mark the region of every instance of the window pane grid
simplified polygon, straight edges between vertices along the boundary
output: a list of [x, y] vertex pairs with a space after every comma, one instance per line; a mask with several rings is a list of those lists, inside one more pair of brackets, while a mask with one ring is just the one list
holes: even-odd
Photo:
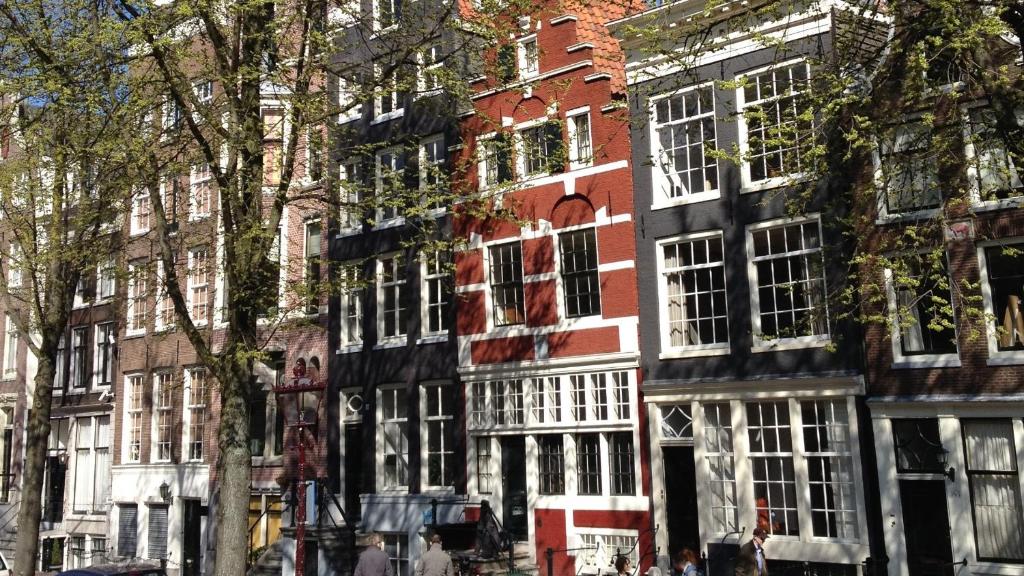
[[586, 434], [576, 436], [577, 473], [578, 495], [600, 495], [602, 491], [601, 482], [601, 468], [600, 439], [598, 434]]
[[477, 467], [478, 489], [479, 493], [490, 493], [492, 489], [492, 483], [491, 460], [492, 456], [491, 449], [491, 439], [486, 437], [481, 438], [476, 438]]
[[565, 476], [563, 441], [562, 435], [545, 435], [537, 437], [539, 456], [540, 493], [546, 495], [564, 494]]
[[450, 300], [449, 277], [448, 263], [450, 259], [445, 252], [435, 251], [427, 257], [424, 279], [425, 288], [427, 299], [427, 322], [426, 331], [432, 333], [446, 332], [449, 328], [449, 324], [447, 312]]
[[599, 314], [601, 310], [599, 277], [595, 229], [588, 229], [564, 233], [559, 236], [559, 241], [561, 256], [561, 270], [567, 317], [576, 317]]
[[189, 411], [189, 434], [188, 455], [189, 460], [202, 461], [204, 453], [205, 421], [206, 417], [207, 391], [206, 371], [202, 369], [192, 369], [189, 373], [189, 387], [187, 407]]
[[790, 338], [812, 336], [827, 336], [829, 332], [824, 273], [824, 263], [821, 251], [819, 223], [815, 221], [754, 230], [751, 234], [753, 243], [760, 315], [761, 337]]
[[737, 530], [737, 508], [735, 465], [731, 419], [731, 410], [729, 404], [722, 403], [703, 405], [704, 415], [705, 457], [710, 471], [709, 485], [710, 507], [713, 533], [723, 534]]
[[804, 61], [794, 64], [775, 68], [743, 79], [744, 100], [742, 114], [747, 130], [747, 153], [744, 159], [748, 164], [750, 181], [756, 183], [783, 176], [800, 173], [806, 170], [804, 155], [811, 144], [813, 122], [805, 116], [806, 101], [801, 95], [808, 90], [808, 66]]
[[716, 136], [714, 90], [712, 86], [705, 86], [658, 100], [655, 105], [654, 126], [657, 138], [655, 145], [655, 161], [665, 196], [669, 198], [683, 198], [693, 194], [717, 190], [718, 186], [717, 160], [709, 152], [716, 150]]
[[758, 526], [773, 534], [799, 536], [799, 530], [795, 476], [793, 464], [792, 441], [788, 403], [782, 402], [747, 403], [750, 461], [753, 477]]
[[985, 249], [986, 265], [992, 301], [991, 302], [994, 318], [997, 349], [1001, 351], [1024, 350], [1024, 309], [1021, 305], [1024, 300], [1024, 243], [1006, 246], [994, 246]]
[[156, 420], [157, 433], [156, 446], [156, 460], [167, 461], [171, 459], [172, 445], [172, 410], [173, 406], [172, 401], [173, 375], [167, 371], [155, 375], [154, 409]]
[[952, 307], [952, 295], [944, 256], [938, 266], [933, 266], [931, 262], [908, 262], [906, 273], [894, 274], [900, 347], [902, 355], [937, 354], [957, 353], [956, 330], [947, 308]]
[[724, 275], [724, 256], [721, 236], [667, 244], [663, 247], [664, 267], [663, 273], [668, 303], [668, 338], [670, 347], [708, 346], [728, 343], [728, 314]]
[[142, 428], [143, 375], [133, 375], [128, 377], [127, 388], [127, 403], [126, 407], [128, 419], [128, 443], [127, 460], [131, 462], [139, 462], [141, 458]]
[[406, 280], [405, 264], [399, 256], [380, 259], [380, 282], [381, 300], [380, 304], [382, 320], [381, 325], [381, 338], [395, 338], [406, 334], [407, 309], [405, 308], [404, 295]]
[[931, 128], [921, 123], [912, 123], [897, 126], [888, 140], [882, 142], [880, 149], [881, 171], [885, 193], [886, 208], [890, 214], [935, 208], [941, 203], [941, 189], [938, 185], [937, 176], [938, 157], [932, 141]]
[[971, 492], [971, 501], [979, 559], [1011, 561], [1024, 561], [1024, 525], [1012, 421], [1005, 419], [966, 419], [961, 421], [965, 448], [967, 471]]
[[617, 432], [608, 435], [610, 470], [611, 495], [635, 495], [634, 452], [632, 432]]
[[382, 409], [383, 464], [384, 468], [383, 481], [384, 488], [400, 488], [406, 486], [408, 482], [408, 464], [407, 407], [406, 391], [397, 389], [381, 389]]
[[856, 540], [858, 527], [853, 468], [849, 437], [849, 421], [845, 401], [818, 400], [801, 402], [804, 447], [808, 470], [813, 530], [815, 536]]
[[519, 242], [490, 247], [490, 268], [491, 290], [493, 302], [493, 318], [495, 326], [503, 326], [521, 324], [525, 322], [523, 275], [521, 246]]
[[425, 417], [427, 428], [427, 483], [431, 486], [454, 486], [455, 459], [454, 418], [454, 387], [448, 384], [426, 385], [423, 390], [427, 400], [427, 411]]

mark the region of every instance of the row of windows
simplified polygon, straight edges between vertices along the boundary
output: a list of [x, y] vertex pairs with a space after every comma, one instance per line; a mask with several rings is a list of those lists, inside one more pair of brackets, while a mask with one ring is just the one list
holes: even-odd
[[479, 137], [477, 154], [479, 182], [481, 188], [487, 188], [511, 182], [516, 179], [523, 180], [562, 171], [567, 163], [571, 169], [590, 165], [593, 161], [593, 150], [590, 117], [588, 109], [577, 111], [568, 111], [564, 125], [558, 119], [530, 122], [512, 132], [503, 132]]
[[[572, 455], [575, 455], [576, 495], [597, 495], [608, 494], [613, 496], [634, 495], [636, 491], [634, 468], [635, 459], [632, 432], [615, 432], [602, 434], [552, 435], [541, 435], [536, 437], [538, 447], [539, 493], [543, 495], [566, 495], [566, 464], [571, 466]], [[605, 475], [607, 469], [608, 487], [603, 486]], [[573, 446], [566, 446], [567, 442], [571, 442]]]
[[[207, 413], [210, 387], [207, 372], [201, 368], [190, 368], [183, 371], [183, 380], [179, 382], [171, 369], [154, 371], [151, 375], [151, 389], [149, 393], [151, 400], [151, 435], [150, 460], [154, 462], [171, 462], [175, 455], [178, 438], [176, 433], [179, 423], [175, 421], [174, 408], [180, 397], [180, 403], [183, 407], [181, 427], [181, 458], [185, 461], [202, 461], [204, 457]], [[123, 462], [141, 462], [142, 455], [143, 427], [147, 424], [144, 413], [146, 392], [146, 377], [142, 374], [130, 374], [125, 377], [124, 403]]]
[[[161, 182], [160, 195], [167, 223], [175, 223], [183, 202], [187, 201], [188, 219], [195, 222], [211, 216], [214, 199], [211, 170], [208, 164], [203, 163], [192, 167], [188, 181], [187, 199], [183, 197], [181, 179], [174, 177], [168, 178]], [[150, 231], [154, 225], [151, 201], [147, 192], [140, 192], [133, 198], [130, 217], [130, 235], [141, 235]]]
[[[814, 119], [807, 96], [810, 89], [810, 68], [801, 60], [737, 77], [736, 99], [739, 124], [742, 186], [748, 190], [780, 185], [808, 171], [807, 153], [813, 144]], [[718, 159], [724, 149], [719, 141], [716, 122], [727, 115], [717, 107], [714, 84], [708, 83], [653, 98], [650, 113], [655, 205], [700, 201], [719, 197], [720, 182]], [[881, 209], [890, 215], [937, 208], [942, 198], [937, 173], [939, 152], [932, 144], [934, 129], [919, 121], [892, 127], [879, 144], [878, 178]], [[1017, 167], [995, 133], [991, 109], [976, 108], [965, 113], [967, 155], [970, 160], [969, 173], [978, 201], [998, 200], [1021, 195], [1023, 186]]]
[[[116, 328], [112, 321], [91, 326], [73, 326], [70, 332], [70, 347], [66, 335], [62, 335], [59, 341], [55, 363], [54, 392], [59, 394], [65, 391], [72, 393], [85, 391], [91, 383], [92, 387], [109, 387], [113, 381]], [[92, 334], [92, 359], [90, 364], [90, 334]]]

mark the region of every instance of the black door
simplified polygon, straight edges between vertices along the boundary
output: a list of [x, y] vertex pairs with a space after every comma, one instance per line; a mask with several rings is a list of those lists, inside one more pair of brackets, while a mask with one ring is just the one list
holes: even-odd
[[664, 447], [663, 454], [667, 525], [669, 541], [669, 554], [673, 556], [686, 546], [695, 551], [700, 550], [699, 539], [698, 508], [695, 479], [694, 447]]
[[952, 576], [953, 572], [949, 522], [946, 502], [945, 479], [941, 480], [901, 480], [899, 484], [905, 536], [907, 545], [909, 576]]
[[197, 499], [184, 499], [183, 503], [182, 566], [182, 576], [196, 576], [200, 575], [201, 533], [201, 502]]
[[525, 454], [525, 438], [520, 436], [502, 438], [501, 445], [502, 483], [504, 492], [503, 503], [503, 523], [505, 530], [509, 532], [516, 541], [525, 541], [528, 536], [526, 475]]
[[361, 512], [359, 496], [362, 484], [362, 461], [365, 451], [362, 445], [362, 434], [360, 425], [347, 425], [345, 429], [345, 450], [344, 463], [345, 469], [344, 504], [346, 514], [351, 518], [361, 518]]

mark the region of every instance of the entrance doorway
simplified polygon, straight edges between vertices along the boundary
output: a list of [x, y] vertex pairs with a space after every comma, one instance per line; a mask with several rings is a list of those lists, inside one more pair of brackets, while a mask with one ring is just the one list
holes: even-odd
[[359, 497], [362, 485], [362, 460], [365, 451], [362, 445], [362, 431], [360, 425], [345, 425], [345, 446], [344, 465], [345, 469], [344, 480], [344, 499], [345, 513], [351, 518], [361, 518], [361, 503]]
[[694, 448], [690, 446], [672, 446], [663, 448], [664, 475], [668, 537], [669, 539], [669, 555], [673, 556], [685, 547], [699, 552], [699, 521], [694, 458]]
[[503, 524], [506, 531], [517, 541], [525, 541], [528, 537], [527, 499], [525, 453], [525, 437], [519, 436], [502, 437], [501, 444], [502, 451], [501, 458], [503, 487], [504, 491], [503, 503]]
[[182, 565], [182, 576], [198, 576], [201, 572], [201, 542], [202, 510], [201, 501], [197, 499], [183, 499]]
[[901, 480], [899, 484], [901, 503], [903, 511], [904, 534], [906, 539], [909, 576], [953, 576], [952, 555], [945, 487], [946, 479], [939, 480]]

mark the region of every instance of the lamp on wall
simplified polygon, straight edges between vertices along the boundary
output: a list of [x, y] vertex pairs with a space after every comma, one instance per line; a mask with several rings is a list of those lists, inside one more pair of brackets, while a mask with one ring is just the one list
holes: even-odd
[[172, 497], [171, 492], [171, 488], [166, 481], [161, 483], [159, 489], [159, 493], [162, 500], [166, 503], [170, 503]]
[[950, 465], [947, 469], [948, 459], [948, 451], [942, 446], [938, 454], [938, 460], [943, 471], [942, 474], [951, 482], [955, 482], [955, 468]]

